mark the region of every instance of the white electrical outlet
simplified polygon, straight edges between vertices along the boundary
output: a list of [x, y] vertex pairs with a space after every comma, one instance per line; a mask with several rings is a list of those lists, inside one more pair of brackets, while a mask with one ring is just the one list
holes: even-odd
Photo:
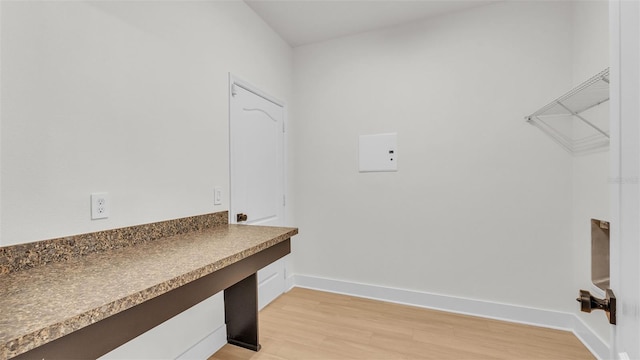
[[109, 200], [108, 193], [104, 192], [105, 193], [91, 193], [91, 219], [101, 219], [109, 217]]
[[221, 205], [222, 203], [222, 188], [220, 187], [215, 187], [214, 190], [214, 205]]

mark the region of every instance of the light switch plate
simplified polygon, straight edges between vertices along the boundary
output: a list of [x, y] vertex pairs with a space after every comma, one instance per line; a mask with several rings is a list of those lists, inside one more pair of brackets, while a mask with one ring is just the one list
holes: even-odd
[[220, 187], [215, 187], [214, 190], [214, 205], [221, 205], [222, 203], [222, 188]]
[[397, 151], [397, 133], [388, 133], [386, 134], [360, 135], [359, 140], [359, 172], [392, 172], [397, 171], [398, 154]]

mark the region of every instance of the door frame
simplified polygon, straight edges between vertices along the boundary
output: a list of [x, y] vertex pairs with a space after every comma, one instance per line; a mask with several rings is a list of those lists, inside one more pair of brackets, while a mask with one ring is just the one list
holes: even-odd
[[640, 201], [640, 128], [638, 124], [640, 112], [638, 101], [640, 94], [638, 83], [640, 79], [640, 29], [637, 24], [640, 20], [640, 6], [631, 2], [611, 0], [609, 4], [610, 38], [610, 100], [610, 117], [611, 135], [610, 156], [611, 218], [613, 225], [611, 231], [611, 287], [618, 297], [618, 325], [611, 327], [611, 342], [610, 346], [612, 359], [629, 359], [629, 353], [640, 355], [640, 346], [636, 340], [639, 332], [640, 268], [637, 263], [640, 258], [640, 228], [637, 223], [640, 218], [640, 209], [637, 205]]
[[283, 222], [282, 226], [287, 225], [287, 209], [288, 205], [286, 199], [289, 197], [287, 192], [288, 186], [287, 176], [288, 162], [287, 122], [288, 116], [287, 106], [285, 102], [261, 90], [257, 87], [250, 83], [229, 72], [228, 94], [228, 107], [229, 111], [228, 115], [229, 163], [229, 211], [228, 220], [230, 224], [238, 223], [234, 217], [232, 189], [233, 187], [232, 176], [234, 168], [233, 151], [231, 144], [232, 133], [231, 132], [231, 124], [232, 118], [231, 109], [231, 105], [233, 94], [233, 86], [236, 85], [283, 108], [283, 149], [282, 154], [283, 158], [282, 181], [284, 201]]

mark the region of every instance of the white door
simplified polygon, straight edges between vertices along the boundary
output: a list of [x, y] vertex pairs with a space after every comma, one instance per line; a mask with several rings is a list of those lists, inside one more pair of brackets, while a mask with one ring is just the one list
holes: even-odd
[[[280, 226], [285, 225], [284, 213], [284, 104], [230, 75], [230, 222], [249, 225]], [[260, 309], [285, 291], [285, 260], [281, 259], [258, 271], [258, 293]]]
[[612, 326], [612, 359], [640, 359], [640, 184], [640, 1], [614, 0], [610, 3], [611, 77], [611, 160], [612, 198], [611, 205], [613, 226], [611, 230], [611, 286], [617, 298], [617, 325]]

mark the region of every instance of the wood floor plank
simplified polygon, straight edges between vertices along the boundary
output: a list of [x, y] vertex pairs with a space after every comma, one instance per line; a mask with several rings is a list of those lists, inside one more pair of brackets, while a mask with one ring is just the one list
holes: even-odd
[[260, 331], [262, 350], [255, 352], [230, 345], [226, 345], [208, 360], [276, 360], [399, 359], [452, 360], [467, 359], [471, 360], [494, 359], [555, 359], [578, 360], [595, 358], [572, 333], [568, 332], [438, 311], [299, 288], [295, 288], [274, 301], [260, 312]]

